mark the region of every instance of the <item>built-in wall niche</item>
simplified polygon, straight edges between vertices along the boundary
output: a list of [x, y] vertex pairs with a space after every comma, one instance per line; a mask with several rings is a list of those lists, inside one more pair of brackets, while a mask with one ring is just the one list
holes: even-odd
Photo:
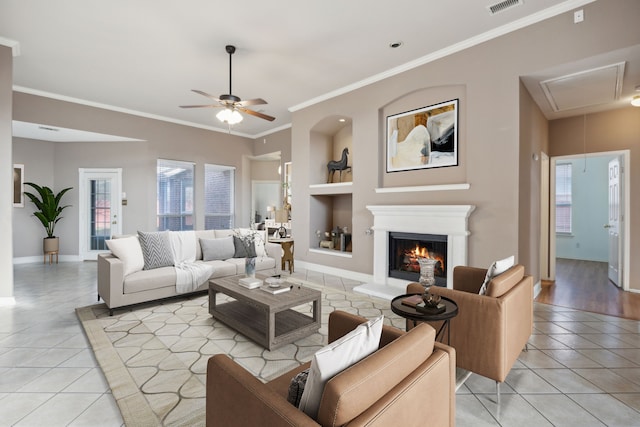
[[316, 251], [324, 252], [338, 255], [349, 256], [353, 250], [352, 243], [352, 194], [338, 194], [336, 195], [312, 195], [310, 198], [311, 219], [310, 224], [310, 249]]
[[[315, 184], [340, 183], [352, 182], [352, 162], [354, 154], [352, 145], [352, 123], [350, 118], [341, 116], [331, 116], [324, 119], [312, 128], [310, 135], [310, 159], [309, 163], [310, 183]], [[335, 171], [330, 176], [330, 169]], [[328, 167], [331, 161], [331, 168]]]

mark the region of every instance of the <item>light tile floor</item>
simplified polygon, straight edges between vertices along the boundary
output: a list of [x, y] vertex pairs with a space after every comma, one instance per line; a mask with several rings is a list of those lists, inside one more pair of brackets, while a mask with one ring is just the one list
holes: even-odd
[[[495, 403], [495, 382], [473, 374], [457, 393], [456, 426], [640, 426], [640, 322], [541, 304], [535, 304], [535, 333], [530, 340], [530, 350], [522, 354], [501, 388], [502, 400], [499, 406]], [[96, 303], [96, 262], [52, 264], [18, 265], [14, 267], [16, 307], [0, 307], [0, 426], [121, 426], [123, 421], [75, 315], [74, 308]], [[293, 276], [350, 292], [359, 282], [299, 269]]]

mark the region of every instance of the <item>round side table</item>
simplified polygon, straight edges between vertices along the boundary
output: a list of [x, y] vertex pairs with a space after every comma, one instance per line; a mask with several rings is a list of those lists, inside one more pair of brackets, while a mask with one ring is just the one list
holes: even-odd
[[391, 303], [391, 308], [392, 312], [404, 318], [414, 322], [414, 326], [419, 322], [425, 322], [444, 321], [436, 333], [436, 340], [442, 341], [445, 329], [447, 333], [447, 345], [450, 341], [450, 326], [448, 322], [458, 314], [458, 306], [454, 301], [446, 297], [442, 297], [441, 300], [445, 305], [445, 311], [437, 314], [430, 314], [419, 311], [415, 308], [402, 304], [403, 299], [415, 295], [421, 295], [419, 294], [404, 294], [394, 298]]

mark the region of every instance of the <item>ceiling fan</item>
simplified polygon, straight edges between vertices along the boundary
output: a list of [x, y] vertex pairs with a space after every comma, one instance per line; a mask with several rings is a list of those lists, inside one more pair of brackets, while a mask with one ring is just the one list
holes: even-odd
[[221, 95], [217, 98], [203, 91], [192, 89], [192, 91], [199, 94], [212, 99], [218, 102], [218, 104], [200, 105], [189, 105], [179, 106], [182, 108], [224, 108], [215, 116], [221, 121], [231, 125], [239, 123], [243, 118], [239, 111], [270, 121], [276, 118], [247, 108], [246, 107], [252, 105], [268, 104], [265, 100], [259, 98], [241, 101], [241, 98], [232, 94], [232, 55], [236, 52], [236, 47], [232, 45], [228, 45], [224, 48], [229, 55], [229, 93]]

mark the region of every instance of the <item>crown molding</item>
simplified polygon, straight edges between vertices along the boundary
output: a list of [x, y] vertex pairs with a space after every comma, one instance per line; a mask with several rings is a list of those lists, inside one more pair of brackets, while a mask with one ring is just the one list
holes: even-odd
[[523, 18], [452, 45], [434, 52], [428, 55], [406, 63], [370, 77], [319, 96], [288, 108], [291, 113], [361, 88], [418, 67], [464, 50], [477, 45], [523, 28], [596, 1], [598, 0], [569, 0]]
[[190, 127], [198, 128], [221, 133], [230, 134], [251, 139], [255, 138], [253, 135], [237, 132], [232, 129], [230, 132], [225, 130], [192, 122], [185, 121], [144, 112], [86, 100], [48, 92], [30, 88], [14, 85], [13, 88], [14, 91], [53, 99], [112, 111], [167, 122]]

